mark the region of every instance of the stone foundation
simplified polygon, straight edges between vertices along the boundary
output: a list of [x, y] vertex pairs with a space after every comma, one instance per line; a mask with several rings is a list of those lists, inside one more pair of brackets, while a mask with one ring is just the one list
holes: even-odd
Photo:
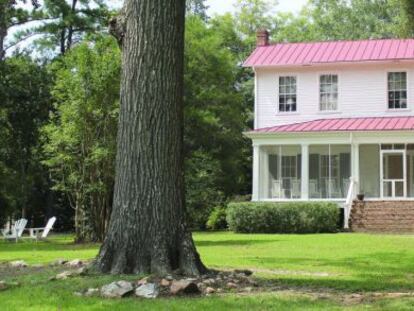
[[414, 200], [412, 201], [354, 201], [350, 221], [350, 227], [353, 232], [392, 232], [397, 233], [414, 232]]

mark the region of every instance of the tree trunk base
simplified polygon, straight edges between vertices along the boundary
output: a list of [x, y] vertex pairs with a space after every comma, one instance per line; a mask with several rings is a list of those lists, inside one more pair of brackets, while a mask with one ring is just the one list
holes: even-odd
[[120, 248], [118, 243], [114, 243], [108, 238], [101, 247], [100, 253], [95, 261], [94, 266], [100, 273], [121, 274], [134, 274], [138, 275], [145, 274], [152, 274], [162, 276], [173, 274], [189, 276], [200, 276], [209, 273], [209, 270], [204, 266], [196, 249], [190, 233], [185, 233], [180, 240], [174, 244], [178, 247], [167, 247], [164, 242], [152, 244], [151, 250], [138, 252], [137, 250], [148, 248], [148, 243], [141, 244], [139, 243], [134, 247], [128, 246], [124, 243], [124, 247]]

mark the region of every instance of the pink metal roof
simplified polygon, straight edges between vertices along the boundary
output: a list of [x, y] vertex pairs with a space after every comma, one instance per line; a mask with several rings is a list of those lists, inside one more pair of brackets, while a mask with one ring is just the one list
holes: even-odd
[[394, 61], [399, 60], [414, 60], [414, 39], [380, 39], [376, 40], [344, 41], [297, 43], [283, 43], [257, 47], [244, 63], [245, 67], [274, 66], [292, 66], [346, 62]]
[[250, 133], [287, 133], [310, 132], [327, 132], [350, 131], [397, 131], [414, 130], [414, 116], [408, 116], [406, 117], [379, 117], [357, 118], [320, 119], [311, 121], [276, 126], [272, 127], [257, 129]]

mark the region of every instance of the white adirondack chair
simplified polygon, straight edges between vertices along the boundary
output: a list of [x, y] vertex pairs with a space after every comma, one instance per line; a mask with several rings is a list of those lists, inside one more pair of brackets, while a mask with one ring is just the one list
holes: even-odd
[[53, 217], [49, 219], [46, 225], [46, 227], [38, 228], [30, 228], [26, 229], [29, 230], [29, 237], [35, 240], [42, 240], [46, 239], [49, 233], [53, 228], [53, 226], [56, 221], [56, 217]]
[[27, 219], [22, 218], [15, 222], [14, 226], [10, 229], [12, 230], [2, 230], [2, 233], [5, 240], [14, 240], [17, 242], [19, 238], [21, 238], [22, 235], [28, 222]]

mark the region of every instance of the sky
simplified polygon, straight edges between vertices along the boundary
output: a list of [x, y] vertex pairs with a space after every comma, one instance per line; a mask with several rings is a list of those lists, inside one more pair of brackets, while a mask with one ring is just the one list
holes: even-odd
[[[235, 0], [207, 0], [206, 3], [209, 7], [209, 12], [208, 10], [209, 15], [222, 13], [227, 12], [231, 12], [233, 8], [233, 4], [237, 1]], [[279, 0], [278, 10], [285, 12], [289, 12], [296, 13], [306, 4], [308, 0]]]
[[[206, 0], [206, 4], [209, 8], [208, 9], [208, 15], [221, 14], [228, 12], [232, 12], [235, 8], [233, 6], [237, 0]], [[298, 13], [303, 6], [309, 1], [307, 0], [278, 0], [278, 4], [277, 11], [296, 13]], [[107, 2], [113, 7], [119, 8], [123, 5], [123, 0], [108, 0]], [[17, 30], [19, 29], [13, 29], [9, 34], [9, 38], [12, 37], [13, 33]], [[30, 43], [30, 39], [28, 41], [18, 46], [22, 47]], [[9, 49], [8, 54], [10, 54], [13, 49]], [[31, 7], [27, 3], [26, 6]], [[20, 30], [24, 29], [21, 26]], [[34, 26], [32, 24], [27, 26]]]

